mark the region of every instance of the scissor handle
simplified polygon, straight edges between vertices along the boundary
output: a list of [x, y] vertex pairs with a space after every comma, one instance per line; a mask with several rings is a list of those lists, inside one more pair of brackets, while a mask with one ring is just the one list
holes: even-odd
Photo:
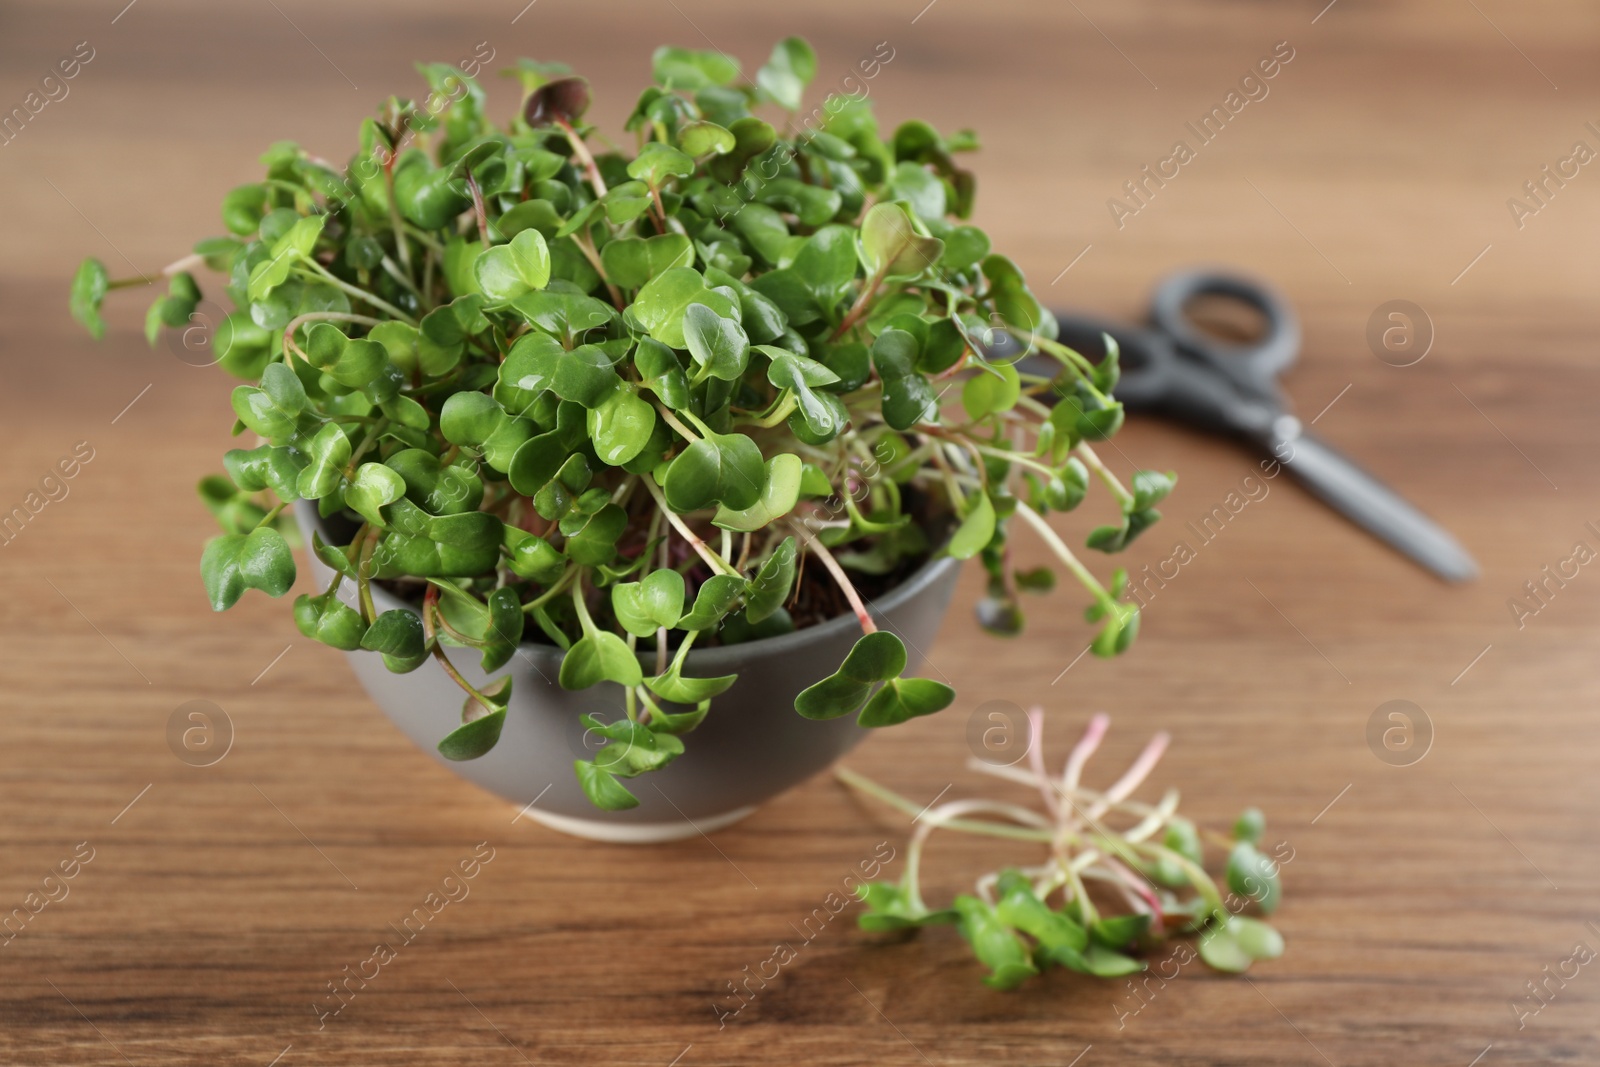
[[[1150, 315], [1153, 326], [1173, 339], [1180, 348], [1206, 359], [1243, 386], [1271, 390], [1275, 376], [1294, 362], [1300, 348], [1301, 334], [1298, 320], [1291, 307], [1275, 290], [1251, 278], [1203, 268], [1176, 272], [1163, 280], [1155, 289]], [[1244, 344], [1231, 344], [1199, 329], [1185, 309], [1193, 300], [1209, 295], [1235, 300], [1254, 308], [1265, 320], [1265, 332], [1261, 338]]]

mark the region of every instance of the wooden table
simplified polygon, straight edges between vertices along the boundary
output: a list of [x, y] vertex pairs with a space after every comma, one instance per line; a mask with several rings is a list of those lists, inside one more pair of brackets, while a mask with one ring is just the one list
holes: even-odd
[[[0, 1059], [15, 1064], [1110, 1064], [1537, 1064], [1600, 1062], [1600, 966], [1565, 962], [1600, 943], [1600, 833], [1595, 823], [1600, 567], [1583, 567], [1520, 627], [1508, 602], [1584, 543], [1599, 550], [1595, 346], [1600, 177], [1583, 167], [1518, 226], [1506, 201], [1583, 141], [1599, 148], [1594, 5], [1558, 0], [1528, 11], [1500, 1], [1250, 3], [824, 2], [785, 8], [696, 0], [610, 4], [517, 0], [210, 3], [18, 0], [0, 12], [0, 106], [8, 109], [81, 40], [95, 57], [0, 155], [0, 335], [5, 511], [81, 441], [94, 457], [1, 554], [0, 693], [0, 914], [49, 888], [57, 897], [0, 948]], [[279, 137], [342, 159], [357, 121], [385, 93], [415, 89], [411, 58], [462, 59], [487, 40], [499, 57], [566, 58], [597, 82], [604, 121], [616, 127], [658, 42], [714, 43], [755, 65], [776, 36], [811, 35], [830, 86], [885, 40], [895, 55], [871, 86], [884, 115], [982, 129], [980, 220], [1056, 302], [1131, 316], [1160, 272], [1182, 262], [1226, 261], [1275, 279], [1302, 311], [1307, 345], [1287, 384], [1317, 428], [1455, 530], [1483, 564], [1481, 581], [1449, 589], [1406, 564], [1279, 479], [1150, 602], [1140, 646], [1122, 661], [1073, 661], [1086, 638], [1074, 597], [1036, 602], [1026, 637], [997, 644], [970, 620], [978, 576], [969, 573], [931, 662], [962, 694], [948, 713], [873, 737], [850, 762], [916, 799], [970, 795], [983, 783], [964, 768], [968, 715], [990, 699], [1044, 704], [1056, 756], [1097, 708], [1115, 716], [1100, 775], [1112, 775], [1157, 728], [1175, 739], [1150, 788], [1179, 785], [1194, 816], [1223, 826], [1252, 802], [1294, 851], [1279, 921], [1289, 952], [1241, 980], [1190, 968], [1138, 1005], [1128, 987], [1059, 973], [1009, 995], [990, 992], [952, 931], [886, 944], [839, 917], [722, 1029], [713, 1007], [884, 841], [903, 851], [905, 822], [821, 777], [712, 839], [648, 849], [597, 846], [552, 834], [450, 776], [390, 729], [333, 651], [302, 641], [282, 605], [252, 598], [220, 620], [205, 608], [194, 565], [210, 526], [191, 489], [227, 445], [226, 380], [143, 346], [135, 300], [119, 304], [110, 341], [96, 347], [66, 319], [64, 285], [79, 255], [154, 270], [218, 228], [214, 205]], [[1182, 471], [1165, 523], [1132, 550], [1134, 568], [1159, 561], [1252, 470], [1236, 448], [1151, 422], [1133, 423], [1113, 460]], [[1119, 230], [1106, 205], [1283, 40], [1295, 58]], [[470, 888], [320, 1030], [315, 1004], [483, 841], [494, 851]], [[1368, 317], [1396, 298], [1424, 307], [1437, 335], [1424, 361], [1399, 369], [1368, 350]], [[190, 700], [213, 701], [232, 723], [232, 748], [215, 766], [186, 766], [168, 746], [169, 718]], [[1412, 766], [1388, 766], [1367, 745], [1374, 710], [1399, 698], [1426, 709], [1432, 747]], [[955, 842], [932, 858], [936, 886], [955, 892], [992, 849]], [[1548, 982], [1536, 1015], [1525, 983]]]

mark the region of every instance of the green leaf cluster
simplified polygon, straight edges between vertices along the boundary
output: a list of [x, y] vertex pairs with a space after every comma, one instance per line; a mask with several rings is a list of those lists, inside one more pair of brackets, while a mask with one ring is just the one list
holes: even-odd
[[[202, 241], [173, 270], [145, 319], [148, 338], [188, 326], [203, 296], [194, 275], [203, 263], [234, 310], [213, 331], [218, 365], [242, 381], [231, 395], [233, 433], [245, 437], [199, 491], [224, 531], [203, 550], [202, 579], [212, 607], [224, 611], [251, 589], [283, 597], [295, 583], [295, 562], [280, 531], [289, 504], [317, 508], [331, 542], [311, 546], [334, 577], [293, 602], [300, 631], [335, 648], [375, 652], [396, 672], [435, 658], [465, 691], [459, 724], [442, 724], [441, 752], [455, 760], [490, 752], [511, 710], [509, 685], [474, 688], [455, 672], [452, 655], [475, 653], [486, 671], [502, 671], [526, 637], [564, 649], [561, 685], [601, 686], [623, 715], [604, 730], [623, 756], [583, 761], [577, 774], [602, 808], [627, 803], [622, 780], [665, 763], [732, 679], [689, 675], [689, 648], [736, 644], [820, 621], [816, 604], [849, 603], [867, 632], [836, 670], [800, 695], [800, 714], [886, 727], [949, 706], [950, 687], [906, 674], [905, 647], [868, 618], [855, 583], [902, 577], [936, 552], [982, 560], [1015, 632], [1015, 591], [1048, 589], [1053, 572], [1013, 572], [1007, 538], [1020, 513], [1086, 590], [1107, 651], [1124, 649], [1136, 628], [1132, 609], [1085, 570], [1041, 516], [1077, 507], [1100, 467], [1089, 449], [1120, 426], [1114, 372], [1054, 343], [1054, 324], [1018, 270], [969, 222], [976, 182], [955, 160], [977, 143], [915, 121], [885, 131], [862, 99], [808, 95], [818, 62], [808, 43], [788, 38], [748, 77], [722, 52], [662, 47], [617, 147], [588, 123], [589, 84], [558, 64], [523, 61], [512, 71], [523, 95], [509, 123], [492, 122], [486, 89], [448, 64], [419, 64], [427, 95], [390, 98], [360, 126], [350, 157], [337, 164], [282, 141], [261, 155], [262, 176], [223, 198], [220, 236]], [[1171, 479], [1141, 473], [1129, 489], [1108, 478], [1123, 519], [1089, 543], [1115, 551], [1149, 523]], [[115, 278], [91, 258], [70, 282], [70, 313], [98, 337], [109, 292], [150, 282]], [[996, 332], [1009, 332], [1055, 357], [1059, 375], [1027, 375], [986, 355]], [[377, 613], [373, 582], [421, 608]], [[800, 582], [838, 585], [828, 596], [798, 596]]]

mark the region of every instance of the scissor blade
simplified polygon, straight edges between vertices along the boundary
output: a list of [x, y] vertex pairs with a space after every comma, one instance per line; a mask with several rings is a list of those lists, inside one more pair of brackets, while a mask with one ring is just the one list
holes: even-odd
[[1315, 495], [1343, 515], [1428, 570], [1449, 581], [1467, 581], [1478, 575], [1478, 568], [1472, 557], [1449, 533], [1344, 455], [1312, 436], [1303, 435], [1276, 447], [1285, 467]]

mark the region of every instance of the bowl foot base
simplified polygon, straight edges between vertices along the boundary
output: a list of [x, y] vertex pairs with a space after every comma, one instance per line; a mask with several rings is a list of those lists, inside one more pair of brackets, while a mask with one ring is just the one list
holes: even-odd
[[630, 823], [581, 818], [529, 810], [525, 813], [535, 821], [549, 828], [568, 835], [600, 842], [623, 844], [650, 844], [670, 842], [713, 832], [732, 825], [753, 813], [757, 807], [753, 805], [701, 819], [654, 823]]

